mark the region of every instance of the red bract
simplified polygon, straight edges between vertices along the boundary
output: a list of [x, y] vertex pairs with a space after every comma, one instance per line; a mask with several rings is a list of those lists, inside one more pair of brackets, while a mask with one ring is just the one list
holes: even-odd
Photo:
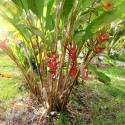
[[0, 45], [2, 48], [7, 49], [6, 40], [5, 40], [1, 42]]
[[108, 34], [104, 34], [104, 31], [105, 27], [100, 31], [102, 36], [105, 37], [110, 35]]
[[96, 36], [97, 44], [100, 45], [99, 48], [97, 45], [93, 44], [93, 45], [95, 49], [95, 53], [97, 54], [101, 53], [102, 50], [106, 48], [107, 47], [101, 47], [102, 42], [103, 43], [110, 38], [105, 38], [105, 37], [110, 35], [108, 34], [104, 34], [104, 32], [105, 26], [98, 34], [97, 32], [98, 38]]
[[101, 35], [99, 40], [96, 36], [96, 39], [98, 43], [99, 44], [101, 44], [110, 38], [102, 38]]
[[76, 43], [72, 46], [71, 44], [70, 46], [71, 50], [75, 50], [77, 43]]
[[55, 54], [56, 53], [52, 51], [52, 44], [56, 42], [55, 41], [51, 42], [50, 48], [51, 50], [51, 55], [49, 54], [46, 55], [50, 58], [50, 62], [49, 60], [42, 59], [47, 62], [48, 65], [46, 66], [48, 67], [52, 70], [50, 71], [48, 71], [52, 74], [53, 82], [55, 79], [56, 75], [56, 71], [58, 67], [59, 66], [57, 66], [59, 62], [56, 62], [56, 59], [60, 56], [54, 56]]
[[70, 49], [66, 47], [69, 52], [69, 55], [72, 61], [72, 63], [75, 62], [76, 58], [77, 49], [75, 50], [76, 49], [72, 50], [70, 47]]
[[72, 78], [73, 80], [74, 78], [78, 71], [77, 72], [77, 67], [75, 65], [76, 55], [77, 51], [76, 47], [77, 41], [73, 46], [72, 41], [72, 37], [71, 35], [70, 48], [66, 48], [68, 47], [65, 48], [69, 51], [69, 56], [71, 59], [71, 64], [72, 62], [70, 70], [71, 74], [70, 75]]
[[73, 64], [72, 65], [70, 71], [71, 72], [70, 76], [71, 76], [73, 80], [78, 71], [76, 66]]
[[98, 37], [98, 39], [96, 36], [96, 39], [98, 43], [99, 44], [101, 44], [110, 38], [103, 38], [105, 37], [109, 35], [110, 34], [104, 34], [104, 27], [103, 30], [100, 31], [100, 33], [97, 33]]
[[107, 47], [97, 47], [97, 46], [93, 44], [93, 45], [95, 49], [96, 54], [102, 53], [101, 52], [102, 50], [106, 48]]
[[52, 58], [52, 56], [48, 54], [46, 55], [50, 58]]

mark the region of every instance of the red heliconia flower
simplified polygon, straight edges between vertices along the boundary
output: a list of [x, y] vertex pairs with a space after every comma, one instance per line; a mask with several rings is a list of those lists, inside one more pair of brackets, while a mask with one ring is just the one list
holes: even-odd
[[73, 63], [70, 70], [70, 71], [75, 74], [77, 73], [77, 68]]
[[102, 30], [100, 30], [102, 36], [105, 37], [110, 35], [108, 34], [104, 34], [105, 26], [104, 27]]
[[74, 51], [76, 47], [77, 43], [77, 41], [74, 45], [70, 45], [71, 50]]
[[100, 48], [96, 48], [96, 54], [101, 53], [102, 50], [106, 48], [107, 47], [98, 47]]
[[54, 56], [47, 54], [48, 57], [51, 58]]
[[72, 37], [71, 35], [70, 48], [65, 47], [67, 48], [65, 49], [67, 49], [69, 53], [69, 57], [71, 58], [71, 66], [70, 70], [71, 74], [70, 75], [72, 78], [73, 80], [74, 78], [78, 71], [77, 72], [77, 67], [75, 65], [76, 57], [77, 49], [76, 48], [77, 42], [73, 45], [72, 41]]
[[[74, 48], [73, 51], [70, 47], [70, 49], [66, 47], [66, 48], [69, 52], [69, 55], [72, 61], [72, 63], [75, 62], [76, 58], [77, 49], [75, 50]], [[75, 47], [76, 47], [76, 46], [75, 45]]]
[[101, 44], [110, 38], [103, 38], [105, 37], [109, 35], [110, 34], [104, 34], [104, 27], [103, 30], [100, 31], [100, 33], [97, 33], [98, 37], [98, 39], [96, 36], [96, 39], [98, 43], [99, 44]]
[[48, 71], [52, 74], [53, 82], [55, 79], [56, 75], [56, 71], [58, 67], [59, 66], [57, 66], [59, 62], [56, 62], [56, 59], [60, 56], [56, 56], [55, 54], [56, 53], [52, 51], [52, 44], [56, 42], [55, 41], [51, 42], [50, 48], [51, 50], [51, 55], [49, 54], [46, 55], [50, 58], [50, 61], [45, 59], [42, 59], [47, 62], [48, 65], [46, 66], [48, 67], [52, 70]]
[[84, 69], [85, 74], [85, 78], [88, 79], [88, 69], [87, 65]]
[[73, 80], [78, 71], [76, 66], [74, 65], [76, 64], [72, 64], [70, 71], [71, 72], [70, 76], [71, 76]]
[[110, 38], [103, 38], [98, 32], [97, 34], [99, 38], [99, 39], [96, 37], [98, 44], [101, 44]]
[[76, 49], [75, 51], [70, 53], [69, 51], [69, 55], [72, 61], [72, 63], [74, 63], [76, 59], [76, 55], [77, 51]]
[[102, 52], [102, 50], [106, 48], [107, 47], [97, 47], [97, 46], [93, 44], [93, 45], [95, 49], [96, 54], [98, 54]]
[[0, 45], [0, 46], [6, 50], [7, 50], [6, 40], [5, 40], [1, 42]]
[[[96, 36], [96, 38], [98, 45], [100, 45], [104, 42], [110, 38], [105, 38], [105, 37], [110, 35], [108, 34], [104, 34], [104, 32], [105, 26], [98, 34], [97, 32], [98, 38]], [[106, 48], [107, 47], [96, 46], [94, 43], [93, 45], [95, 49], [96, 54], [102, 53], [101, 52], [102, 50]]]

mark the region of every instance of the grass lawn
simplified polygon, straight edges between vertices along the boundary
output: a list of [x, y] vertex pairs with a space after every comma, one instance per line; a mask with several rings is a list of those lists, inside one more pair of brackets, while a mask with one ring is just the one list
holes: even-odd
[[[56, 121], [56, 125], [68, 125], [72, 124], [77, 125], [88, 125], [86, 124], [93, 125], [124, 125], [125, 123], [125, 69], [115, 68], [102, 68], [104, 69], [99, 68], [104, 72], [112, 79], [111, 83], [108, 85], [101, 83], [97, 80], [93, 73], [89, 76], [90, 80], [86, 80], [86, 99], [83, 92], [82, 84], [78, 88], [77, 84], [73, 90], [80, 98], [91, 110], [91, 112], [86, 113], [86, 111], [81, 112], [87, 116], [85, 117], [81, 116], [77, 116], [77, 114], [69, 118], [68, 114], [66, 113], [61, 113], [61, 114]], [[26, 90], [24, 86], [21, 86], [24, 84], [12, 78], [11, 79], [5, 78], [0, 77], [0, 108], [4, 105], [5, 108], [9, 106], [9, 102], [11, 102], [15, 97], [26, 96], [28, 95], [27, 88]], [[0, 51], [0, 73], [5, 73], [11, 75], [21, 76], [22, 77], [21, 73], [19, 71], [10, 59]], [[72, 100], [68, 103], [70, 103], [72, 107], [79, 109], [83, 107], [82, 106], [78, 99], [72, 94], [70, 98]], [[0, 116], [2, 116], [2, 111], [0, 110]]]
[[[25, 91], [23, 91], [24, 88], [24, 90], [26, 89], [22, 86], [23, 82], [22, 84], [19, 80], [16, 80], [12, 78], [8, 78], [0, 77], [0, 102], [7, 101], [9, 101], [18, 96], [26, 95], [27, 92]], [[7, 74], [13, 76], [22, 77], [21, 73], [20, 72], [17, 68], [16, 66], [11, 59], [7, 56], [1, 51], [0, 52], [0, 73], [5, 74]]]
[[[94, 111], [93, 120], [94, 118], [93, 124], [96, 125], [124, 125], [125, 123], [125, 69], [111, 68], [100, 69], [104, 72], [110, 77], [112, 81], [111, 81], [110, 85], [105, 85], [102, 83], [96, 81], [92, 81], [87, 84], [87, 88], [88, 96], [87, 94], [88, 100], [89, 105], [93, 107]], [[90, 92], [91, 91], [93, 92]]]

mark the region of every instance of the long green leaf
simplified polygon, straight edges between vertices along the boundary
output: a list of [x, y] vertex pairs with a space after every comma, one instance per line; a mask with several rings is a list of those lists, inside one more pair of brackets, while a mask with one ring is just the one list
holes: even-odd
[[68, 16], [71, 11], [73, 6], [74, 0], [65, 0], [64, 6], [63, 9], [62, 15], [66, 17], [65, 18], [66, 20]]
[[35, 34], [38, 35], [43, 39], [43, 34], [41, 30], [36, 27], [32, 26], [32, 29]]
[[83, 5], [82, 10], [83, 11], [87, 8], [94, 3], [95, 0], [83, 0], [82, 3], [82, 7]]
[[88, 65], [87, 65], [89, 69], [90, 69], [100, 78], [104, 81], [106, 82], [104, 83], [110, 83], [111, 81], [111, 80], [107, 75], [102, 72], [97, 70], [96, 67], [97, 66], [94, 66], [89, 63]]
[[27, 11], [28, 11], [28, 1], [26, 0], [12, 0], [14, 4], [16, 4], [21, 11], [24, 9]]
[[44, 4], [45, 0], [28, 0], [29, 9], [36, 15], [40, 18], [43, 16], [43, 12]]
[[[94, 35], [95, 35], [95, 33], [100, 29], [98, 28], [102, 27], [107, 24], [114, 20], [122, 14], [125, 13], [125, 4], [121, 4], [123, 5], [120, 5], [115, 8], [114, 9], [105, 11], [103, 14], [94, 20], [92, 22], [86, 29], [86, 32], [84, 36], [83, 34], [82, 40], [83, 42], [90, 38]], [[77, 44], [79, 45], [80, 46], [84, 43], [81, 42]]]
[[17, 29], [27, 42], [31, 41], [30, 40], [30, 36], [27, 30], [26, 29], [26, 25], [24, 24], [19, 23], [22, 21], [18, 18], [18, 15], [11, 10], [11, 8], [6, 9], [5, 8], [3, 12], [2, 8], [3, 9], [2, 7], [3, 6], [0, 6], [1, 10], [0, 8], [0, 15], [2, 17], [9, 22]]
[[47, 8], [46, 19], [46, 29], [51, 31], [52, 30], [54, 29], [53, 20], [54, 22], [52, 15], [51, 14], [51, 10], [54, 3], [54, 0], [49, 0], [47, 4]]

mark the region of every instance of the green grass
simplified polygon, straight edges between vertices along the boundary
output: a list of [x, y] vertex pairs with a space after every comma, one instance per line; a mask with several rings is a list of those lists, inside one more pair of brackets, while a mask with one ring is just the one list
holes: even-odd
[[[101, 83], [96, 79], [95, 81], [96, 76], [93, 74], [88, 76], [91, 77], [91, 80], [86, 80], [87, 99], [84, 99], [84, 95], [82, 85], [80, 87], [76, 86], [75, 88], [78, 88], [77, 92], [74, 88], [74, 90], [81, 99], [83, 101], [89, 106], [93, 113], [92, 114], [91, 119], [89, 122], [87, 118], [76, 118], [76, 121], [73, 121], [72, 124], [77, 125], [88, 125], [86, 124], [93, 125], [124, 125], [125, 119], [125, 69], [111, 68], [107, 68], [99, 69], [103, 71], [103, 72], [107, 74], [112, 80], [110, 84], [106, 85], [102, 83]], [[1, 104], [7, 101], [10, 101], [19, 96], [23, 96], [27, 95], [27, 92], [25, 87], [20, 85], [24, 84], [14, 79], [2, 78], [0, 76], [0, 102]], [[21, 76], [22, 78], [22, 75], [15, 65], [14, 65], [13, 61], [8, 58], [4, 53], [0, 51], [0, 73], [4, 73], [15, 76]], [[66, 114], [61, 113], [61, 114], [56, 122], [57, 125], [61, 125], [63, 124], [68, 125], [72, 122], [69, 121], [73, 118], [68, 118]], [[75, 107], [82, 108], [77, 98], [73, 95], [72, 94], [70, 98], [72, 102], [71, 105]], [[10, 103], [6, 103], [6, 106], [8, 105]], [[4, 106], [5, 106], [5, 105], [1, 105]], [[82, 112], [85, 113], [87, 112]]]
[[[92, 72], [92, 75], [89, 75], [89, 76], [91, 80], [86, 80], [86, 92], [87, 97], [85, 100], [82, 86], [77, 86], [74, 88], [74, 92], [78, 95], [79, 95], [80, 99], [89, 106], [92, 111], [92, 113], [91, 119], [90, 121], [87, 117], [83, 118], [76, 118], [77, 120], [73, 123], [71, 124], [78, 125], [124, 125], [125, 123], [125, 69], [111, 68], [100, 69], [102, 68], [98, 69], [101, 70], [108, 75], [111, 79], [112, 80], [111, 83], [106, 85], [106, 84], [100, 82], [95, 78], [97, 78]], [[73, 107], [82, 108], [82, 105], [74, 95], [71, 95], [70, 100], [71, 98], [72, 102], [71, 104]], [[83, 111], [83, 114], [87, 115], [86, 112]], [[68, 120], [67, 117], [65, 120], [69, 121]], [[87, 113], [90, 114], [91, 114], [91, 113]]]
[[[26, 90], [22, 85], [23, 83], [12, 78], [8, 78], [0, 77], [0, 102], [8, 101], [13, 99], [14, 98], [19, 96], [26, 95], [27, 92], [24, 90]], [[7, 56], [1, 51], [0, 52], [0, 73], [7, 74], [9, 75], [22, 77], [21, 73], [20, 72], [11, 59]]]
[[104, 90], [108, 92], [113, 96], [115, 97], [116, 96], [125, 97], [125, 69], [121, 69], [111, 68], [109, 69], [105, 69], [107, 70], [103, 71], [109, 75], [110, 78], [111, 76], [112, 81], [110, 85], [108, 86], [103, 87]]
[[[110, 77], [112, 81], [111, 82], [109, 85], [106, 85], [96, 80], [95, 81], [87, 82], [88, 99], [88, 103], [92, 108], [93, 106], [94, 112], [94, 118], [93, 116], [94, 121], [93, 121], [92, 125], [124, 125], [125, 123], [125, 70], [123, 69], [110, 68], [106, 68], [104, 69], [100, 69], [104, 72]], [[93, 103], [90, 103], [91, 102]]]

